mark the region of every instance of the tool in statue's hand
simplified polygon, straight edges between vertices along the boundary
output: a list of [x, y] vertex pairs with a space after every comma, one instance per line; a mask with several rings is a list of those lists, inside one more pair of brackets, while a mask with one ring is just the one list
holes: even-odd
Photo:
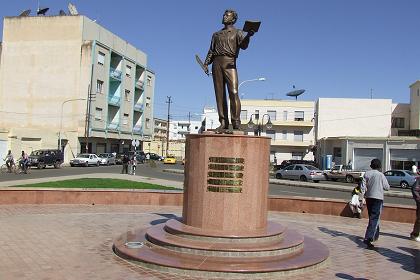
[[201, 59], [200, 59], [198, 55], [195, 55], [196, 60], [197, 62], [203, 70], [208, 77], [211, 73], [210, 71], [209, 73], [208, 67], [209, 66], [205, 65], [204, 64]]

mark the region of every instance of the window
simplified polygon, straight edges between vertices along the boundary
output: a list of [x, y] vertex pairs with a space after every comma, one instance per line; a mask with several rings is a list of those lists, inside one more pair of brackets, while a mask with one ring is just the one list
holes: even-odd
[[303, 170], [303, 167], [299, 165], [296, 165], [294, 170]]
[[247, 118], [247, 110], [241, 110], [240, 117], [241, 120], [246, 120]]
[[131, 77], [131, 66], [127, 65], [126, 66], [126, 75], [127, 77]]
[[405, 124], [405, 120], [404, 118], [400, 118], [396, 117], [397, 118], [392, 118], [392, 128], [404, 128]]
[[103, 110], [102, 108], [96, 107], [95, 110], [95, 120], [102, 120], [102, 116]]
[[151, 98], [150, 97], [146, 97], [146, 104], [145, 102], [146, 107], [150, 108]]
[[103, 86], [104, 82], [100, 80], [97, 80], [96, 91], [98, 93], [103, 93]]
[[282, 132], [282, 140], [287, 140], [287, 132], [288, 131], [284, 130]]
[[287, 121], [288, 117], [287, 119], [288, 112], [287, 111], [283, 111], [283, 120], [286, 121]]
[[147, 86], [151, 86], [152, 82], [152, 77], [151, 76], [147, 76], [146, 86], [147, 84]]
[[295, 111], [295, 116], [294, 120], [297, 121], [304, 121], [304, 112], [302, 111]]
[[333, 155], [334, 159], [336, 157], [341, 157], [342, 155], [341, 147], [334, 147], [333, 150]]
[[124, 114], [123, 117], [123, 121], [122, 119], [123, 125], [127, 125], [128, 123], [129, 114]]
[[259, 110], [255, 110], [255, 114], [254, 112], [255, 116], [255, 119], [259, 119]]
[[303, 132], [301, 131], [294, 131], [294, 141], [299, 142], [303, 142]]
[[145, 123], [146, 129], [149, 129], [150, 127], [150, 119], [148, 118], [147, 117]]
[[293, 170], [295, 166], [296, 165], [291, 165], [285, 168], [283, 169], [286, 170]]
[[101, 52], [98, 52], [98, 54], [97, 61], [99, 65], [104, 65], [105, 63], [105, 54]]
[[277, 120], [276, 119], [276, 111], [270, 110], [268, 111], [267, 112], [268, 116], [269, 115], [271, 121]]
[[125, 99], [126, 101], [130, 101], [130, 90], [125, 90]]
[[292, 159], [295, 160], [302, 160], [303, 158], [303, 153], [301, 152], [292, 152]]
[[267, 130], [266, 132], [266, 136], [272, 138], [270, 139], [274, 141], [275, 139], [275, 131], [273, 130]]

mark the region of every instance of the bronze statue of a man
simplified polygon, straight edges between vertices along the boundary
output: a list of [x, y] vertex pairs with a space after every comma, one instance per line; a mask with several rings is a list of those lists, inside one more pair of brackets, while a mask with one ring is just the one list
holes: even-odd
[[234, 130], [240, 129], [240, 119], [241, 105], [238, 93], [238, 76], [236, 66], [236, 61], [240, 49], [247, 49], [250, 37], [254, 35], [254, 31], [245, 32], [237, 29], [233, 26], [237, 20], [237, 13], [232, 10], [226, 10], [223, 16], [223, 20], [224, 28], [214, 33], [212, 37], [210, 48], [204, 63], [205, 72], [209, 75], [208, 65], [212, 63], [212, 73], [219, 119], [221, 124], [215, 131], [222, 132], [229, 128], [228, 109], [226, 94], [226, 86], [228, 90], [230, 102], [230, 109], [232, 126]]

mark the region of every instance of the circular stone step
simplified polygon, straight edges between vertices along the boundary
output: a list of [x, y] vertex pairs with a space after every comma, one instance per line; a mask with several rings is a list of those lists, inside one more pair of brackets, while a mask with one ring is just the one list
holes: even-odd
[[240, 236], [224, 231], [211, 231], [186, 225], [179, 221], [174, 219], [170, 219], [165, 224], [165, 231], [169, 232], [172, 234], [181, 236], [187, 238], [205, 240], [214, 241], [216, 237], [221, 242], [264, 242], [269, 241], [269, 239], [278, 239], [282, 238], [282, 234], [286, 228], [280, 224], [268, 221], [267, 228], [255, 232], [246, 236]]
[[233, 257], [247, 257], [270, 256], [277, 256], [287, 254], [295, 254], [300, 252], [303, 248], [303, 236], [296, 231], [288, 230], [283, 234], [284, 238], [277, 240], [271, 240], [264, 242], [258, 242], [242, 243], [234, 242], [228, 243], [224, 242], [222, 243], [217, 240], [210, 241], [206, 240], [198, 240], [177, 236], [165, 231], [162, 223], [151, 227], [146, 231], [146, 239], [153, 244], [161, 246], [174, 251], [186, 253], [210, 256]]
[[[134, 261], [140, 265], [143, 266], [172, 273], [197, 276], [202, 277], [246, 278], [250, 277], [254, 279], [266, 277], [275, 277], [308, 271], [319, 267], [327, 260], [329, 253], [328, 248], [320, 242], [312, 238], [304, 236], [303, 250], [296, 254], [288, 254], [277, 256], [241, 257], [239, 252], [238, 256], [232, 257], [197, 255], [181, 252], [177, 252], [152, 243], [147, 241], [146, 236], [147, 230], [125, 233], [116, 240], [113, 247], [115, 253], [120, 257]], [[143, 246], [131, 248], [125, 245], [128, 242], [142, 242]], [[285, 236], [290, 235], [286, 232]]]

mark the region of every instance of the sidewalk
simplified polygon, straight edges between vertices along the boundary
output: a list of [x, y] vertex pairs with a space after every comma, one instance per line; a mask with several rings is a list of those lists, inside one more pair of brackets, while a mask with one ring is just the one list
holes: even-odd
[[64, 176], [50, 177], [31, 179], [26, 179], [0, 182], [0, 187], [10, 187], [20, 185], [34, 184], [46, 182], [68, 180], [74, 179], [89, 178], [102, 178], [117, 179], [134, 181], [138, 182], [142, 182], [176, 188], [183, 189], [183, 182], [172, 181], [154, 178], [140, 176], [134, 175], [121, 174], [105, 173], [93, 173], [91, 174], [85, 174]]
[[[0, 205], [0, 244], [3, 248], [0, 252], [0, 279], [14, 280], [51, 279], [80, 280], [114, 280], [119, 279], [132, 280], [136, 279], [153, 280], [204, 280], [205, 278], [179, 276], [141, 267], [116, 257], [112, 250], [113, 239], [136, 228], [146, 228], [153, 224], [165, 222], [168, 217], [181, 216], [182, 207], [156, 206], [98, 205]], [[288, 280], [361, 279], [393, 279], [404, 280], [418, 279], [420, 271], [419, 260], [420, 243], [409, 240], [408, 236], [412, 228], [411, 224], [381, 221], [381, 235], [376, 245], [377, 251], [366, 250], [362, 240], [367, 223], [366, 219], [354, 219], [340, 217], [295, 213], [269, 212], [269, 219], [322, 242], [330, 249], [330, 257], [326, 266], [318, 270], [283, 278]]]
[[[296, 181], [281, 179], [274, 179], [270, 178], [269, 181], [270, 184], [274, 184], [281, 185], [299, 187], [311, 188], [325, 190], [339, 191], [348, 193], [352, 191], [355, 185], [350, 185], [346, 186], [342, 185], [335, 185], [319, 183], [307, 182]], [[388, 190], [384, 195], [389, 197], [408, 198], [412, 198], [412, 193], [396, 190]], [[164, 169], [163, 172], [173, 173], [178, 174], [183, 174], [184, 172], [183, 170], [175, 169]]]

